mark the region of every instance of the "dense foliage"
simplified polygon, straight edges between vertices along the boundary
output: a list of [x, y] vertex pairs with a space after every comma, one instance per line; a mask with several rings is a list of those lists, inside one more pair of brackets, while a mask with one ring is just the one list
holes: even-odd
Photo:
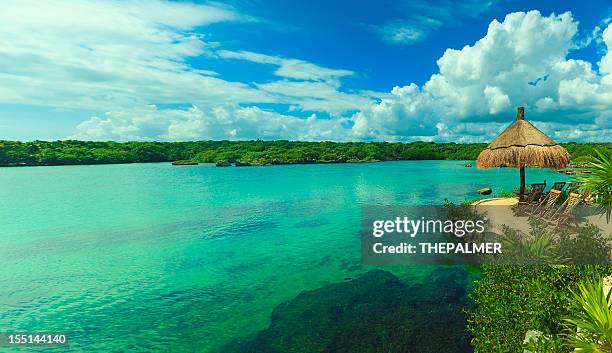
[[[475, 353], [488, 353], [492, 352], [509, 353], [523, 352], [523, 343], [526, 333], [531, 330], [536, 330], [548, 335], [555, 336], [565, 331], [564, 318], [575, 316], [574, 300], [572, 292], [581, 283], [612, 274], [612, 266], [578, 265], [485, 265], [482, 269], [482, 277], [471, 295], [477, 307], [470, 313], [469, 330], [473, 336], [472, 343]], [[562, 351], [570, 352], [569, 347], [565, 347]]]
[[[468, 328], [473, 336], [472, 343], [476, 353], [483, 352], [522, 352], [524, 347], [523, 342], [528, 331], [538, 331], [543, 334], [538, 343], [538, 350], [530, 350], [534, 352], [545, 353], [571, 352], [567, 341], [562, 338], [568, 333], [565, 320], [569, 317], [580, 317], [576, 304], [575, 293], [579, 284], [593, 281], [612, 274], [612, 265], [576, 265], [580, 264], [610, 263], [610, 254], [609, 235], [604, 233], [596, 226], [588, 224], [576, 230], [574, 234], [551, 232], [539, 223], [532, 220], [530, 234], [520, 234], [506, 227], [504, 237], [516, 238], [515, 244], [504, 244], [504, 256], [524, 265], [512, 265], [497, 263], [483, 265], [481, 277], [471, 295], [475, 306], [470, 312]], [[573, 265], [544, 265], [540, 263], [572, 263]]]
[[[204, 141], [182, 142], [101, 142], [69, 140], [20, 142], [0, 140], [0, 165], [56, 165], [155, 162], [186, 160], [211, 163], [222, 161], [234, 162], [238, 161], [256, 164], [340, 163], [347, 162], [367, 162], [371, 161], [445, 159], [466, 160], [475, 159], [486, 144], [465, 144], [422, 142], [401, 143], [373, 142], [368, 143], [360, 142], [337, 143], [333, 142], [302, 142], [281, 140], [275, 141]], [[574, 158], [594, 155], [594, 147], [603, 152], [612, 152], [612, 143], [566, 143], [565, 146]]]
[[591, 223], [587, 222], [577, 230], [572, 232], [568, 229], [556, 230], [548, 227], [547, 223], [535, 217], [530, 217], [529, 222], [531, 228], [529, 233], [520, 232], [507, 226], [503, 226], [504, 231], [499, 240], [502, 244], [503, 256], [497, 260], [504, 263], [531, 264], [607, 264], [611, 263], [612, 245], [612, 235], [603, 233], [599, 227]]

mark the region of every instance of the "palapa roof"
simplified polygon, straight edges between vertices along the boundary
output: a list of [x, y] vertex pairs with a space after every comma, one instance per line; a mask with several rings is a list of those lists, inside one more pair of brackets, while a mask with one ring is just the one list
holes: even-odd
[[562, 168], [568, 166], [570, 159], [567, 150], [555, 142], [534, 126], [529, 122], [524, 119], [524, 107], [519, 107], [517, 111], [517, 119], [486, 147], [480, 154], [477, 160], [477, 166], [483, 168], [494, 167], [504, 165], [513, 167], [534, 166], [552, 168]]

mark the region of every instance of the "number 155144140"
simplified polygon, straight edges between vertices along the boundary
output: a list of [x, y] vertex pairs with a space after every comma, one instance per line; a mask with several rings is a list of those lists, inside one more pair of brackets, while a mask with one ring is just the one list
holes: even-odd
[[23, 333], [0, 333], [0, 346], [14, 346], [18, 345], [23, 346], [52, 345], [62, 345], [68, 343], [68, 338], [66, 334], [58, 333]]

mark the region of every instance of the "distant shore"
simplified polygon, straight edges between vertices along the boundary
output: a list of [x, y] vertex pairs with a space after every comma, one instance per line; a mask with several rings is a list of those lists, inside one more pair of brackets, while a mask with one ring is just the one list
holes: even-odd
[[[215, 163], [223, 165], [253, 166], [299, 164], [358, 163], [403, 160], [474, 160], [487, 145], [483, 143], [473, 143], [467, 144], [424, 142], [395, 143], [385, 142], [309, 142], [278, 140], [274, 141], [253, 140], [249, 141], [201, 141], [179, 142], [104, 142], [71, 140], [22, 142], [0, 140], [0, 167], [117, 164], [160, 162], [174, 162], [179, 165], [202, 163]], [[570, 153], [573, 161], [579, 162], [587, 159], [594, 154], [595, 149], [605, 153], [612, 153], [612, 143], [577, 143], [571, 142], [562, 144]]]

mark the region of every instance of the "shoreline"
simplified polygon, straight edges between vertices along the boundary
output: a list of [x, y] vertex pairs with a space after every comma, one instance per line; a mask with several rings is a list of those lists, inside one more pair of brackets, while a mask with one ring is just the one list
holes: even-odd
[[[174, 164], [217, 163], [224, 167], [231, 163], [242, 166], [313, 164], [370, 163], [382, 161], [409, 160], [474, 160], [487, 145], [483, 143], [426, 142], [420, 141], [406, 142], [315, 142], [277, 140], [225, 141], [154, 142], [128, 142], [64, 140], [56, 141], [37, 141], [25, 142], [0, 140], [0, 167], [80, 165], [149, 163], [149, 162], [179, 162]], [[579, 163], [593, 155], [595, 150], [603, 152], [612, 151], [612, 142], [561, 143], [569, 152], [572, 159]]]
[[[326, 161], [314, 162], [292, 163], [281, 163], [259, 164], [252, 164], [248, 166], [237, 166], [240, 167], [268, 167], [275, 166], [298, 165], [308, 165], [331, 164], [361, 164], [365, 163], [369, 164], [390, 162], [413, 161], [474, 161], [471, 159], [394, 159], [392, 160], [357, 161]], [[26, 164], [0, 165], [0, 168], [11, 168], [34, 167], [68, 166], [108, 165], [119, 165], [142, 164], [155, 164], [172, 163], [177, 161], [169, 161], [147, 162], [136, 161], [134, 162], [120, 162], [114, 163], [110, 162], [71, 164]], [[176, 165], [179, 166], [195, 166], [203, 164], [214, 165], [214, 162], [199, 162], [196, 164]], [[232, 167], [237, 167], [233, 164], [231, 164]]]

